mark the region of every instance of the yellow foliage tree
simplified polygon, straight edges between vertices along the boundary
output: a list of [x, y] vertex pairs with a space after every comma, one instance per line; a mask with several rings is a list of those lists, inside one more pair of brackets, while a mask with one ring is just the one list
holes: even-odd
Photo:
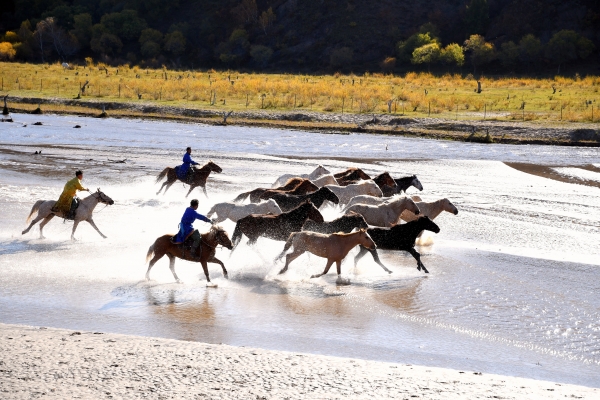
[[9, 60], [7, 61], [13, 60], [14, 56], [16, 55], [16, 51], [11, 43], [7, 42], [3, 42], [1, 43], [0, 44], [0, 60]]

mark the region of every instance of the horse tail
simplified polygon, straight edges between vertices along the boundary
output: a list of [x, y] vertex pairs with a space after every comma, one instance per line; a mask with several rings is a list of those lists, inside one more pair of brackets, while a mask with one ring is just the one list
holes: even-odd
[[243, 234], [242, 230], [240, 226], [240, 222], [239, 220], [236, 224], [233, 234], [231, 238], [231, 242], [233, 243], [233, 247], [232, 252], [233, 252], [239, 243]]
[[160, 182], [167, 174], [170, 168], [171, 167], [166, 167], [158, 176], [155, 182], [155, 184]]
[[154, 254], [154, 250], [155, 244], [153, 244], [149, 247], [146, 258], [146, 264], [149, 261]]
[[41, 205], [44, 201], [45, 200], [38, 200], [34, 205], [31, 210], [31, 211], [26, 220], [26, 223], [29, 223], [33, 214], [38, 211]]
[[300, 232], [294, 232], [292, 233], [291, 233], [287, 240], [285, 244], [282, 252], [276, 257], [276, 261], [282, 258], [284, 255], [290, 248], [292, 246], [294, 237]]
[[242, 202], [251, 194], [251, 191], [247, 192], [245, 192], [236, 197], [236, 198], [232, 201], [237, 203]]

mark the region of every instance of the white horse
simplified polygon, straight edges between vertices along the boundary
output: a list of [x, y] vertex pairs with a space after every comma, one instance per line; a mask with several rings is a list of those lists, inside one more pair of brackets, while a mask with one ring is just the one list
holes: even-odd
[[[80, 201], [79, 205], [76, 210], [71, 236], [71, 240], [76, 240], [74, 234], [79, 223], [86, 220], [103, 238], [107, 238], [98, 228], [92, 218], [92, 214], [96, 206], [100, 203], [110, 205], [115, 204], [113, 200], [102, 192], [98, 188], [96, 192]], [[38, 200], [32, 208], [26, 222], [30, 222], [32, 215], [37, 211], [37, 216], [26, 229], [21, 232], [26, 235], [36, 222], [43, 220], [40, 224], [40, 238], [45, 239], [43, 232], [44, 226], [55, 216], [64, 217], [63, 213], [56, 213], [51, 210], [57, 201], [51, 200]]]
[[379, 197], [383, 196], [382, 190], [378, 187], [376, 183], [371, 180], [366, 180], [358, 183], [345, 186], [327, 185], [325, 186], [335, 193], [339, 199], [339, 204], [347, 204], [354, 197], [361, 195], [367, 195]]
[[224, 221], [228, 218], [234, 222], [236, 222], [240, 219], [251, 214], [265, 214], [270, 213], [274, 215], [278, 215], [282, 213], [282, 211], [274, 199], [269, 199], [256, 204], [253, 203], [242, 205], [237, 204], [233, 202], [228, 202], [218, 203], [213, 206], [207, 215], [210, 218], [215, 212], [219, 216], [216, 218], [216, 222], [220, 222]]
[[427, 216], [432, 220], [434, 219], [444, 211], [457, 215], [459, 210], [446, 198], [431, 202], [418, 202], [416, 203], [420, 210], [420, 214], [418, 216], [412, 213], [408, 210], [406, 210], [401, 214], [400, 218], [405, 221], [408, 222], [415, 220], [423, 216]]
[[403, 197], [376, 206], [357, 204], [351, 207], [348, 212], [354, 212], [362, 215], [368, 224], [381, 227], [390, 227], [397, 223], [403, 211], [408, 210], [417, 215], [420, 213], [419, 208], [411, 198]]
[[330, 174], [325, 174], [311, 181], [320, 188], [327, 185], [332, 185], [339, 186], [339, 184], [333, 175], [333, 174], [328, 173]]
[[[381, 198], [365, 195], [361, 195], [353, 198], [351, 200], [345, 207], [342, 211], [344, 213], [352, 206], [356, 204], [371, 205], [379, 205], [384, 203], [389, 202], [401, 197], [400, 195], [396, 195], [387, 197], [381, 197]], [[417, 202], [422, 201], [421, 197], [417, 195], [413, 195], [415, 196], [410, 196], [413, 201]]]
[[290, 178], [299, 177], [311, 180], [312, 181], [325, 174], [330, 174], [330, 171], [321, 165], [318, 166], [314, 171], [309, 174], [285, 174], [279, 177], [272, 186], [272, 188], [283, 186]]

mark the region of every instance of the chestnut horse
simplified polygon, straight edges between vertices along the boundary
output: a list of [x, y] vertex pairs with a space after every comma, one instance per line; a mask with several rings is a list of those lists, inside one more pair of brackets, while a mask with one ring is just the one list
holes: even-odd
[[309, 219], [319, 222], [324, 222], [323, 217], [319, 211], [309, 200], [294, 209], [279, 215], [250, 215], [238, 220], [232, 238], [235, 248], [239, 243], [244, 233], [249, 239], [249, 244], [254, 244], [259, 237], [263, 236], [274, 240], [281, 241], [286, 241], [291, 233], [300, 231], [304, 223]]
[[338, 173], [334, 174], [334, 176], [338, 182], [339, 186], [345, 186], [352, 183], [357, 183], [354, 181], [363, 180], [369, 180], [372, 178], [359, 168], [353, 167], [346, 169], [348, 170]]
[[190, 185], [190, 189], [186, 195], [187, 198], [192, 190], [198, 186], [202, 187], [204, 194], [208, 198], [205, 186], [208, 178], [211, 172], [221, 173], [222, 169], [210, 159], [209, 162], [200, 168], [194, 168], [191, 182], [190, 181], [178, 179], [175, 168], [168, 167], [163, 170], [158, 176], [155, 183], [159, 183], [167, 175], [167, 180], [163, 184], [157, 194], [158, 195], [166, 185], [165, 193], [178, 180], [179, 180]]
[[293, 252], [288, 254], [287, 253], [285, 266], [278, 274], [282, 274], [286, 272], [290, 263], [301, 255], [307, 251], [320, 257], [327, 258], [327, 262], [324, 271], [320, 274], [312, 275], [311, 278], [316, 278], [326, 274], [335, 261], [338, 277], [341, 273], [341, 263], [351, 249], [358, 245], [373, 251], [377, 247], [365, 229], [361, 229], [353, 233], [343, 233], [323, 234], [314, 232], [306, 231], [292, 233], [286, 242], [283, 250], [276, 260], [281, 259], [293, 244]]
[[[164, 235], [158, 238], [150, 247], [147, 254], [146, 262], [150, 261], [145, 278], [149, 280], [149, 273], [154, 264], [166, 254], [170, 262], [169, 267], [176, 281], [180, 284], [180, 280], [174, 270], [175, 258], [178, 258], [194, 262], [200, 262], [204, 271], [207, 281], [210, 282], [207, 262], [214, 263], [221, 265], [225, 279], [229, 276], [223, 263], [215, 257], [216, 249], [217, 245], [221, 245], [231, 250], [232, 244], [225, 230], [219, 226], [213, 225], [210, 231], [201, 235], [201, 252], [199, 261], [191, 259], [190, 251], [184, 250], [182, 245], [173, 244], [171, 241], [172, 235]], [[154, 258], [150, 259], [154, 254]]]

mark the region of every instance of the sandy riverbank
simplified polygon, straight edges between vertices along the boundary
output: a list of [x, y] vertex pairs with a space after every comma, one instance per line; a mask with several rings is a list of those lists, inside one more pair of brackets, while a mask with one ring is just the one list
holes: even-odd
[[401, 398], [452, 399], [498, 398], [505, 399], [542, 398], [548, 399], [569, 398], [599, 398], [599, 389], [466, 371], [274, 351], [164, 339], [0, 324], [0, 397], [7, 399], [36, 398], [233, 398], [261, 399], [296, 398]]
[[298, 129], [330, 133], [351, 133], [355, 132], [471, 142], [515, 144], [542, 144], [568, 146], [583, 146], [596, 147], [600, 146], [600, 123], [555, 122], [551, 123], [514, 120], [503, 120], [504, 115], [497, 115], [487, 119], [473, 119], [472, 115], [455, 119], [435, 118], [413, 118], [408, 115], [395, 114], [345, 113], [330, 113], [304, 110], [270, 111], [263, 110], [235, 111], [224, 120], [224, 116], [228, 110], [193, 108], [165, 104], [161, 105], [139, 102], [123, 102], [88, 100], [73, 100], [57, 98], [31, 98], [10, 96], [9, 101], [10, 112], [31, 113], [40, 105], [42, 112], [68, 115], [99, 116], [104, 106], [108, 116], [113, 117], [153, 119], [183, 122], [199, 122], [212, 125], [228, 125]]

